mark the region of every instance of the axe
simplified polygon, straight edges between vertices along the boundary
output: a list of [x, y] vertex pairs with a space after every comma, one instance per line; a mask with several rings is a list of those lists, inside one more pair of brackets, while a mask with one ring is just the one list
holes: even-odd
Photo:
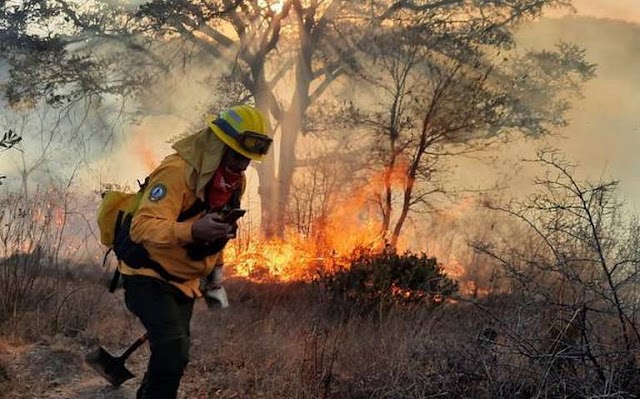
[[146, 333], [141, 336], [128, 348], [119, 356], [113, 356], [102, 347], [99, 347], [85, 356], [85, 360], [88, 365], [102, 376], [114, 386], [118, 387], [123, 383], [128, 380], [135, 377], [125, 366], [125, 362], [130, 355], [144, 343], [148, 340]]

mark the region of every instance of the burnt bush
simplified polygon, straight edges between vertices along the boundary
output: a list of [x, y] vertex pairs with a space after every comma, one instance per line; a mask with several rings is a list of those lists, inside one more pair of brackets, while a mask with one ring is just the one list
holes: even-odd
[[402, 255], [394, 254], [385, 254], [363, 255], [351, 263], [350, 267], [342, 269], [334, 273], [320, 275], [319, 281], [331, 305], [340, 309], [365, 315], [373, 311], [380, 311], [395, 306], [414, 304], [437, 305], [457, 292], [458, 288], [458, 283], [446, 276], [441, 266], [434, 257], [429, 257], [425, 254], [419, 254], [406, 253]]
[[0, 322], [22, 315], [26, 311], [35, 308], [38, 303], [51, 294], [52, 287], [49, 281], [40, 278], [44, 269], [50, 264], [50, 256], [40, 246], [28, 253], [22, 253], [14, 254], [6, 258], [0, 258]]

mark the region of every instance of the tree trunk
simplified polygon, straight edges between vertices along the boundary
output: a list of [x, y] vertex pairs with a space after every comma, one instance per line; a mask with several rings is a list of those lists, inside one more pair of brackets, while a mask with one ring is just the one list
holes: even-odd
[[387, 238], [390, 228], [391, 222], [392, 200], [392, 179], [393, 169], [395, 166], [395, 151], [392, 143], [391, 159], [384, 172], [383, 189], [383, 195], [381, 207], [382, 209], [382, 218], [383, 216], [381, 231], [383, 237]]
[[293, 112], [293, 117], [289, 117], [284, 120], [282, 125], [279, 162], [277, 184], [277, 191], [275, 205], [276, 206], [273, 230], [276, 236], [281, 237], [283, 234], [287, 219], [286, 215], [288, 203], [296, 162], [296, 157], [295, 152], [298, 135], [300, 131], [301, 117], [297, 112]]
[[261, 213], [261, 219], [260, 224], [262, 232], [265, 236], [269, 237], [273, 236], [272, 226], [275, 226], [276, 202], [278, 187], [275, 172], [275, 156], [273, 150], [268, 153], [263, 162], [257, 165], [258, 178], [259, 182], [258, 193], [260, 199]]
[[261, 207], [261, 229], [266, 238], [277, 237], [282, 237], [287, 220], [286, 215], [288, 203], [296, 162], [295, 150], [298, 136], [301, 130], [302, 112], [299, 108], [287, 113], [281, 122], [277, 174], [276, 173], [275, 149], [269, 152], [264, 161], [257, 167], [259, 179], [259, 192]]
[[403, 226], [406, 220], [410, 208], [412, 195], [415, 179], [415, 175], [412, 173], [408, 174], [405, 186], [404, 194], [401, 212], [399, 217], [395, 225], [390, 241], [390, 245], [395, 251], [400, 234]]
[[[309, 43], [308, 35], [302, 32], [301, 47], [296, 63], [295, 74], [295, 82], [289, 108], [277, 116], [281, 132], [279, 147], [277, 176], [273, 176], [275, 186], [275, 190], [270, 190], [269, 198], [261, 197], [261, 202], [264, 208], [266, 201], [270, 201], [266, 207], [272, 213], [264, 219], [262, 229], [267, 237], [283, 237], [286, 220], [286, 214], [293, 177], [296, 165], [296, 143], [302, 127], [303, 118], [310, 104], [309, 88], [313, 77], [311, 70], [311, 60], [312, 48]], [[260, 87], [268, 87], [266, 81], [260, 81]], [[261, 186], [267, 187], [270, 183], [261, 181]], [[272, 178], [265, 173], [264, 178]]]

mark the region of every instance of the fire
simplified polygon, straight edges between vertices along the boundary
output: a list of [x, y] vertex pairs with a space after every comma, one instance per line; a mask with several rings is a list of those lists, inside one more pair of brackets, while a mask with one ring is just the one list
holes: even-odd
[[[393, 189], [403, 188], [405, 180], [406, 163], [398, 162], [394, 170], [381, 172], [369, 178], [366, 186], [360, 187], [349, 195], [344, 196], [346, 200], [336, 203], [329, 214], [315, 221], [309, 234], [305, 234], [292, 230], [286, 231], [283, 238], [267, 240], [253, 237], [247, 242], [240, 239], [232, 241], [225, 251], [225, 261], [230, 267], [232, 275], [258, 281], [310, 281], [322, 273], [332, 272], [350, 266], [353, 260], [363, 253], [380, 253], [385, 251], [385, 237], [380, 219], [379, 204], [370, 200], [379, 196], [387, 181]], [[444, 242], [439, 242], [443, 235], [435, 231], [433, 235], [433, 241], [429, 242], [430, 250], [415, 248], [416, 240], [411, 242], [412, 230], [406, 226], [404, 235], [398, 243], [396, 250], [400, 253], [408, 249], [417, 252], [423, 251], [437, 256], [446, 253], [443, 264], [445, 273], [451, 278], [460, 282], [460, 292], [464, 295], [476, 296], [489, 294], [481, 287], [471, 279], [464, 264], [447, 245], [448, 240], [446, 236]], [[474, 201], [467, 198], [450, 212], [448, 220], [460, 217], [474, 206]], [[393, 286], [395, 296], [408, 298], [412, 293]], [[437, 302], [443, 298], [431, 298]], [[413, 242], [413, 249], [408, 243]]]
[[231, 245], [225, 252], [225, 257], [230, 259], [230, 263], [234, 265], [235, 275], [261, 281], [268, 280], [288, 281], [301, 280], [308, 280], [312, 275], [314, 262], [324, 261], [312, 257], [313, 250], [307, 247], [308, 243], [301, 240], [275, 240], [268, 242], [251, 241], [247, 247], [241, 250], [237, 246]]
[[463, 282], [460, 286], [460, 292], [466, 296], [477, 297], [482, 297], [486, 296], [490, 294], [490, 290], [486, 288], [480, 288], [474, 280], [470, 280]]
[[381, 251], [383, 247], [381, 238], [375, 223], [339, 223], [334, 222], [324, 225], [322, 232], [314, 237], [306, 237], [293, 231], [287, 231], [283, 239], [275, 239], [267, 241], [253, 240], [244, 246], [233, 243], [225, 251], [225, 257], [230, 264], [234, 265], [235, 275], [261, 281], [270, 280], [285, 281], [309, 281], [322, 272], [331, 272], [340, 267], [346, 267], [359, 249], [366, 249], [372, 251]]
[[462, 278], [465, 274], [465, 270], [463, 266], [453, 257], [452, 256], [452, 260], [448, 262], [444, 268], [448, 275], [454, 279], [458, 279]]
[[[234, 267], [235, 275], [260, 281], [271, 280], [283, 281], [310, 280], [320, 272], [330, 272], [349, 265], [354, 258], [362, 252], [379, 253], [385, 250], [385, 238], [380, 219], [378, 205], [370, 199], [379, 195], [384, 188], [385, 175], [390, 176], [392, 186], [401, 186], [406, 165], [401, 164], [389, 173], [382, 172], [368, 179], [368, 184], [355, 190], [343, 200], [336, 202], [327, 216], [316, 220], [309, 235], [304, 235], [294, 231], [286, 231], [283, 239], [266, 240], [254, 239], [247, 243], [232, 242], [225, 251], [225, 261]], [[400, 241], [398, 247], [401, 251], [405, 244]]]

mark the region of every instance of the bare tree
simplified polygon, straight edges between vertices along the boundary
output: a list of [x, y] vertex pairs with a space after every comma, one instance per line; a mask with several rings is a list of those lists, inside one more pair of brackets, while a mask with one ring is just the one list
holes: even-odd
[[[403, 35], [410, 33], [409, 40], [422, 41], [434, 33], [442, 43], [437, 50], [428, 54], [436, 61], [446, 47], [463, 43], [462, 37], [471, 37], [478, 43], [496, 48], [513, 39], [507, 28], [519, 21], [539, 15], [543, 7], [565, 3], [554, 1], [519, 1], [509, 5], [473, 5], [466, 1], [435, 2], [423, 5], [410, 1], [379, 1], [368, 4], [337, 0], [328, 2], [289, 0], [273, 4], [250, 1], [239, 2], [227, 1], [217, 8], [215, 3], [182, 1], [179, 7], [168, 8], [163, 2], [151, 2], [142, 8], [141, 13], [152, 19], [165, 35], [178, 35], [219, 59], [228, 59], [233, 64], [233, 74], [247, 89], [259, 108], [270, 111], [281, 134], [277, 172], [272, 157], [259, 170], [264, 225], [272, 229], [268, 234], [281, 233], [296, 166], [296, 144], [303, 129], [303, 120], [309, 109], [333, 83], [343, 76], [352, 76], [366, 73], [366, 60], [373, 50], [366, 44], [377, 36], [387, 36], [390, 43], [403, 41]], [[223, 26], [232, 26], [235, 35], [224, 33]], [[446, 18], [455, 18], [461, 22], [447, 23]], [[424, 46], [437, 42], [433, 39], [425, 41]], [[454, 81], [458, 76], [448, 76], [447, 80]], [[398, 235], [403, 221], [395, 229]], [[216, 24], [215, 16], [220, 16], [220, 23]]]
[[[242, 84], [257, 106], [272, 116], [280, 136], [277, 163], [274, 150], [259, 169], [263, 224], [268, 234], [282, 233], [297, 161], [296, 148], [309, 108], [327, 94], [327, 89], [352, 77], [366, 75], [371, 57], [380, 52], [367, 45], [374, 37], [388, 37], [389, 43], [413, 40], [426, 46], [438, 45], [429, 55], [440, 74], [440, 85], [434, 90], [452, 92], [452, 87], [463, 88], [465, 84], [455, 84], [468, 66], [469, 58], [463, 59], [469, 46], [497, 52], [513, 39], [510, 28], [522, 21], [539, 16], [542, 8], [567, 4], [564, 0], [519, 0], [508, 2], [476, 2], [465, 0], [451, 0], [431, 2], [397, 1], [356, 2], [343, 0], [321, 1], [286, 0], [278, 2], [264, 2], [255, 0], [193, 1], [150, 1], [135, 9], [98, 0], [91, 2], [96, 7], [79, 7], [73, 2], [57, 0], [55, 11], [69, 24], [67, 37], [56, 36], [68, 43], [64, 57], [76, 62], [58, 73], [62, 77], [59, 81], [67, 88], [75, 78], [74, 93], [108, 93], [118, 95], [134, 95], [153, 80], [176, 72], [173, 68], [194, 60], [223, 67], [212, 69], [219, 75], [228, 74]], [[498, 95], [487, 106], [493, 105], [495, 112], [503, 112]], [[53, 68], [46, 78], [35, 73], [36, 81], [52, 82]], [[25, 83], [23, 92], [30, 86], [16, 75], [13, 80]], [[50, 90], [51, 85], [41, 84], [40, 90]], [[439, 67], [446, 62], [449, 73]], [[105, 43], [114, 51], [103, 51]], [[430, 119], [429, 126], [442, 122]], [[423, 146], [432, 143], [425, 136]], [[424, 131], [434, 135], [429, 127]], [[416, 166], [414, 174], [421, 173]]]
[[295, 148], [302, 127], [303, 117], [311, 104], [340, 76], [356, 63], [354, 55], [347, 51], [350, 38], [342, 37], [335, 29], [339, 23], [339, 17], [350, 8], [349, 2], [337, 1], [328, 2], [289, 0], [274, 5], [253, 1], [224, 1], [221, 7], [214, 2], [197, 2], [183, 1], [168, 8], [163, 2], [151, 2], [142, 7], [138, 14], [153, 22], [156, 32], [164, 37], [177, 35], [214, 59], [227, 61], [231, 68], [231, 76], [242, 83], [259, 108], [271, 114], [280, 133], [279, 159], [277, 171], [273, 151], [259, 169], [263, 224], [268, 235], [281, 234], [296, 164]]
[[[435, 15], [405, 15], [405, 26], [398, 24], [395, 32], [383, 32], [367, 43], [367, 52], [375, 56], [373, 64], [378, 73], [371, 73], [367, 79], [381, 94], [377, 108], [382, 110], [360, 119], [374, 130], [373, 151], [374, 162], [383, 174], [383, 183], [377, 199], [380, 210], [383, 234], [394, 248], [409, 213], [417, 209], [431, 206], [429, 200], [434, 194], [445, 193], [445, 188], [440, 179], [443, 159], [477, 152], [515, 137], [514, 133], [536, 137], [548, 134], [553, 128], [566, 125], [565, 115], [572, 97], [579, 96], [581, 84], [594, 76], [595, 66], [586, 61], [584, 51], [575, 46], [563, 43], [558, 45], [556, 51], [526, 52], [520, 55], [514, 47], [509, 33], [499, 38], [487, 32], [484, 19], [463, 19], [458, 28], [442, 29]], [[427, 19], [424, 23], [406, 23], [410, 18]], [[499, 29], [491, 24], [490, 29]]]
[[[542, 314], [551, 319], [547, 332], [540, 326], [526, 334], [535, 338], [518, 342], [520, 348], [531, 348], [526, 352], [530, 356], [543, 359], [548, 356], [549, 366], [569, 362], [574, 367], [584, 367], [604, 384], [610, 381], [620, 389], [629, 390], [636, 372], [635, 352], [640, 345], [640, 335], [637, 322], [638, 312], [637, 286], [640, 263], [637, 247], [638, 220], [626, 223], [621, 205], [615, 198], [616, 181], [584, 182], [577, 180], [575, 166], [565, 160], [556, 152], [543, 151], [534, 162], [545, 167], [546, 176], [536, 181], [541, 190], [526, 201], [505, 206], [491, 205], [491, 208], [510, 215], [522, 223], [530, 234], [521, 238], [530, 242], [530, 246], [512, 247], [491, 242], [476, 242], [474, 248], [497, 263], [512, 283], [512, 291], [522, 297], [522, 303], [540, 313], [531, 316], [539, 319]], [[614, 377], [608, 374], [612, 367], [620, 371]], [[578, 378], [580, 373], [576, 371], [573, 377]]]

